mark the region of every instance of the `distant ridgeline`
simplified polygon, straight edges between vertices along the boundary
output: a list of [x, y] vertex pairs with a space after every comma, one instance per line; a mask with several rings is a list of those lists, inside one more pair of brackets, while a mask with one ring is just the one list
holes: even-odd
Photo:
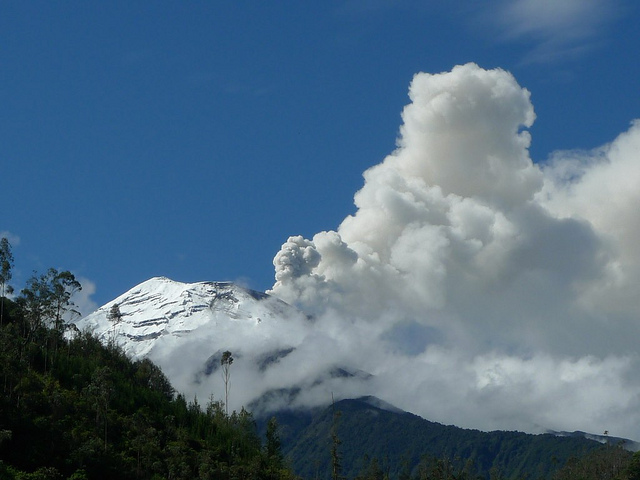
[[[482, 432], [434, 423], [412, 414], [391, 408], [373, 397], [364, 397], [360, 399], [343, 400], [330, 407], [309, 412], [284, 411], [277, 414], [284, 454], [291, 463], [295, 473], [306, 478], [331, 478], [332, 459], [330, 455], [332, 428], [335, 424], [340, 443], [342, 473], [348, 478], [381, 478], [416, 479], [437, 478], [458, 479], [463, 478], [548, 479], [555, 476], [559, 480], [567, 473], [560, 469], [570, 461], [577, 470], [578, 459], [586, 456], [602, 470], [607, 463], [603, 458], [627, 467], [633, 454], [616, 445], [608, 445], [580, 436], [560, 436], [553, 434], [534, 435], [507, 431]], [[588, 468], [584, 467], [582, 479], [597, 478], [587, 475]]]

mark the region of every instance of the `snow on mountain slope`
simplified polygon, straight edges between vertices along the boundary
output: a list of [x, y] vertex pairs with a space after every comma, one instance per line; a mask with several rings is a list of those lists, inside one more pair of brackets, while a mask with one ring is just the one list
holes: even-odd
[[[202, 282], [191, 284], [177, 282], [164, 277], [156, 277], [142, 283], [110, 302], [75, 324], [80, 330], [89, 329], [101, 339], [107, 341], [112, 338], [117, 338], [117, 342], [131, 358], [138, 359], [150, 354], [161, 338], [164, 342], [173, 342], [191, 332], [205, 326], [218, 325], [222, 322], [240, 321], [247, 325], [257, 326], [264, 320], [274, 322], [289, 318], [302, 316], [298, 311], [281, 301], [262, 293], [240, 287], [231, 283], [223, 282]], [[107, 319], [113, 304], [117, 304], [122, 315], [122, 322], [115, 325]]]
[[[318, 389], [322, 390], [317, 402], [324, 403], [330, 400], [330, 394], [322, 386], [333, 381], [342, 383], [350, 373], [339, 375], [333, 373], [343, 368], [330, 354], [330, 346], [323, 345], [313, 327], [313, 322], [298, 310], [274, 297], [225, 282], [180, 283], [164, 277], [156, 277], [140, 284], [76, 323], [80, 331], [89, 330], [105, 343], [113, 341], [133, 360], [147, 357], [160, 366], [175, 388], [189, 399], [196, 397], [204, 404], [211, 395], [222, 401], [224, 389], [219, 369], [222, 352], [230, 350], [235, 360], [231, 368], [231, 386], [230, 407], [236, 409], [249, 404], [266, 394], [279, 407], [292, 401], [291, 390], [295, 390], [297, 398]], [[117, 304], [123, 320], [117, 325], [107, 319], [113, 304]], [[288, 392], [279, 395], [273, 392]]]

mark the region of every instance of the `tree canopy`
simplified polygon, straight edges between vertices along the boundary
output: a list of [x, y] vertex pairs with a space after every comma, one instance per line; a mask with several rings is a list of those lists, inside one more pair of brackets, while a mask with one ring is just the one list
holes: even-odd
[[82, 287], [71, 273], [52, 269], [41, 275], [34, 274], [15, 301], [6, 298], [5, 321], [0, 330], [0, 479], [32, 480], [39, 479], [155, 479], [290, 479], [294, 476], [274, 450], [275, 437], [263, 447], [252, 415], [244, 409], [227, 415], [222, 403], [211, 398], [203, 409], [196, 399], [189, 401], [176, 393], [163, 372], [148, 359], [132, 362], [114, 342], [104, 345], [87, 331], [65, 337], [66, 321], [76, 313], [71, 295]]

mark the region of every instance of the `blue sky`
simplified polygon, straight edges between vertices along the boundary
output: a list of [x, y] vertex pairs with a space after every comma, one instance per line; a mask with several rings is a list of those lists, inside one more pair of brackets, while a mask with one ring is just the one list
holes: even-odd
[[591, 149], [614, 140], [640, 113], [640, 74], [638, 61], [640, 5], [632, 1], [567, 1], [560, 7], [549, 1], [487, 1], [471, 8], [468, 2], [371, 1], [315, 2], [4, 2], [0, 9], [0, 100], [3, 113], [0, 126], [3, 201], [0, 230], [11, 239], [16, 260], [13, 284], [20, 289], [33, 270], [44, 272], [49, 266], [73, 271], [94, 292], [91, 298], [99, 306], [151, 276], [164, 275], [179, 281], [233, 280], [264, 291], [274, 284], [273, 258], [290, 235], [312, 236], [316, 232], [335, 229], [346, 216], [354, 213], [353, 195], [363, 184], [362, 173], [394, 151], [410, 81], [417, 72], [439, 73], [468, 62], [510, 71], [530, 94], [538, 118], [532, 127], [531, 159], [540, 163], [556, 150]]
[[[638, 351], [640, 298], [640, 69], [638, 60], [640, 3], [630, 0], [508, 0], [463, 1], [355, 0], [338, 2], [4, 2], [0, 8], [0, 68], [2, 209], [0, 235], [10, 238], [16, 260], [12, 284], [19, 291], [32, 273], [53, 267], [72, 271], [85, 286], [78, 305], [85, 314], [153, 276], [166, 276], [178, 281], [229, 280], [270, 292], [312, 314], [316, 322], [303, 326], [293, 367], [306, 366], [305, 375], [326, 361], [373, 373], [377, 388], [341, 394], [375, 394], [399, 407], [439, 422], [483, 429], [578, 430], [640, 438], [640, 355]], [[244, 332], [235, 339], [243, 346], [263, 339]], [[279, 340], [292, 332], [273, 332]]]

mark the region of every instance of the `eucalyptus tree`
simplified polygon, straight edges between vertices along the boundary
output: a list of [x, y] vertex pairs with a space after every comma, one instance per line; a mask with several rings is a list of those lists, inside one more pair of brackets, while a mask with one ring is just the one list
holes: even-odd
[[221, 360], [222, 374], [224, 383], [225, 393], [225, 411], [228, 416], [228, 405], [229, 389], [230, 371], [230, 367], [234, 360], [230, 351], [225, 351], [222, 355]]
[[[49, 356], [53, 362], [57, 353], [58, 345], [64, 331], [67, 322], [80, 315], [72, 299], [73, 294], [82, 289], [81, 285], [70, 271], [60, 272], [54, 268], [50, 268], [47, 273], [39, 275], [35, 274], [28, 281], [17, 300], [24, 316], [23, 328], [25, 341], [29, 344], [39, 337], [45, 338], [44, 344], [45, 366]], [[51, 352], [48, 350], [51, 345]]]
[[338, 435], [338, 420], [342, 412], [335, 410], [335, 404], [332, 393], [332, 412], [333, 414], [331, 430], [332, 445], [331, 449], [332, 475], [332, 480], [343, 480], [344, 478], [342, 474], [342, 456], [339, 449], [342, 442]]
[[39, 276], [35, 274], [28, 280], [26, 288], [22, 290], [19, 300], [33, 326], [43, 326], [52, 327], [58, 331], [62, 330], [65, 320], [65, 316], [70, 319], [75, 316], [80, 315], [72, 299], [73, 295], [83, 288], [72, 273], [68, 271], [59, 272], [56, 268], [50, 268], [46, 273]]
[[112, 325], [111, 343], [115, 345], [116, 333], [116, 327], [122, 322], [123, 316], [117, 303], [114, 303], [110, 309], [107, 315], [107, 319]]
[[52, 291], [52, 299], [54, 314], [54, 328], [60, 331], [65, 322], [65, 315], [69, 321], [74, 317], [80, 316], [80, 312], [76, 308], [75, 303], [71, 300], [74, 294], [83, 289], [80, 283], [71, 272], [67, 271], [59, 272], [55, 269], [49, 269], [48, 274]]
[[4, 300], [6, 295], [13, 293], [13, 288], [8, 283], [12, 277], [12, 269], [14, 265], [14, 259], [11, 251], [11, 247], [10, 243], [6, 237], [3, 237], [0, 241], [0, 286], [1, 290], [0, 295], [0, 326], [3, 326], [4, 314]]

